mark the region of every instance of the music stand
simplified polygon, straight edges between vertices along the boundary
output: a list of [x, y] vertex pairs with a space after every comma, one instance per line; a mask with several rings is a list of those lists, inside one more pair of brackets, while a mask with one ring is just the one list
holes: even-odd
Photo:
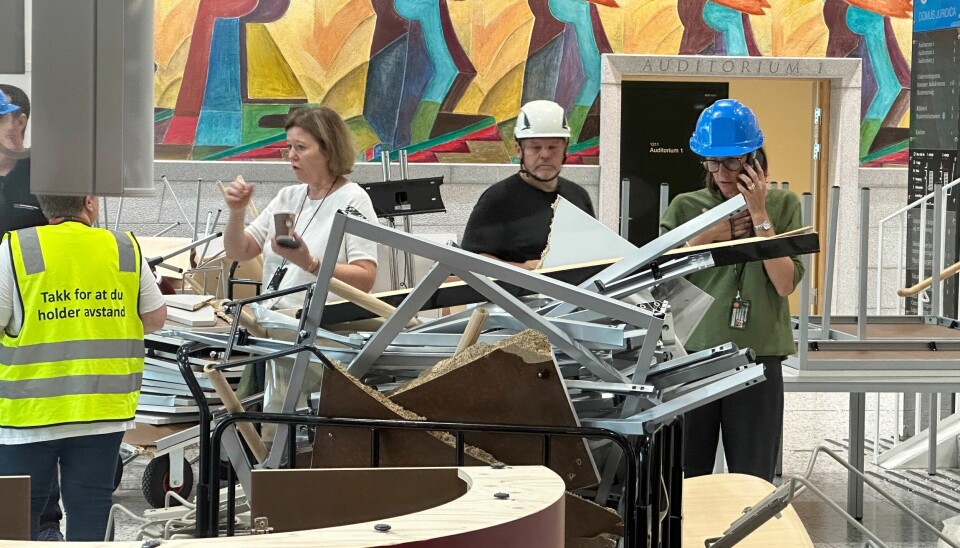
[[[427, 178], [388, 180], [381, 182], [360, 184], [370, 196], [377, 218], [386, 218], [392, 228], [396, 228], [395, 217], [403, 217], [403, 231], [411, 233], [410, 217], [413, 215], [431, 213], [442, 213], [446, 211], [440, 192], [440, 187], [443, 183], [443, 176], [427, 177]], [[400, 288], [395, 252], [391, 252], [389, 259], [390, 268], [391, 288], [395, 290]], [[404, 262], [407, 286], [414, 282], [414, 276], [412, 264], [413, 258], [411, 254], [404, 252]], [[405, 174], [405, 154], [401, 158], [401, 171]], [[385, 169], [385, 178], [389, 177]]]
[[443, 183], [443, 176], [412, 179], [404, 179], [372, 183], [365, 183], [361, 185], [371, 198], [375, 212], [379, 218], [387, 218], [429, 213], [442, 213], [446, 211], [440, 192], [440, 187]]

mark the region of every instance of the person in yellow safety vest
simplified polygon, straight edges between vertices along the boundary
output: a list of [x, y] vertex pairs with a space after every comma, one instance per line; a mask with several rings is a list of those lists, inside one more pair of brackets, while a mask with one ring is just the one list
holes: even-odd
[[119, 447], [125, 430], [134, 428], [133, 420], [142, 377], [144, 354], [143, 334], [162, 328], [166, 318], [166, 305], [133, 235], [91, 227], [99, 217], [99, 200], [93, 196], [37, 196], [42, 210], [52, 224], [5, 233], [0, 248], [0, 461], [0, 475], [29, 475], [31, 479], [31, 538], [37, 538], [38, 518], [48, 495], [51, 482], [59, 464], [63, 504], [68, 518], [66, 536], [69, 541], [102, 541], [105, 537]]

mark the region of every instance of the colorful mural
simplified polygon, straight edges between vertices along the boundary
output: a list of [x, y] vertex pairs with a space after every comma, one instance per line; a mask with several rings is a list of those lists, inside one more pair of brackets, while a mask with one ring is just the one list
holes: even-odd
[[206, 160], [282, 159], [284, 152], [283, 118], [293, 107], [324, 104], [336, 109], [348, 122], [362, 159], [374, 159], [383, 151], [407, 150], [412, 162], [512, 162], [512, 126], [521, 103], [536, 99], [554, 99], [567, 109], [573, 134], [569, 163], [595, 163], [598, 158], [600, 63], [602, 53], [627, 53], [796, 57], [860, 57], [863, 61], [863, 89], [860, 157], [864, 165], [905, 164], [908, 137], [912, 0], [156, 0], [156, 149], [158, 158]]

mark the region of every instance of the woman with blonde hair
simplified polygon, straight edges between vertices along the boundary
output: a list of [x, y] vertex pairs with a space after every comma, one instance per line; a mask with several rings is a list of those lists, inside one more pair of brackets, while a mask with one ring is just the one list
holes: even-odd
[[[230, 213], [224, 236], [225, 253], [229, 259], [240, 261], [250, 259], [263, 252], [263, 283], [279, 279], [271, 288], [275, 290], [305, 284], [315, 280], [330, 232], [332, 218], [338, 210], [356, 209], [370, 222], [377, 222], [371, 199], [361, 187], [346, 177], [352, 170], [356, 154], [346, 124], [334, 110], [321, 106], [294, 110], [288, 117], [285, 124], [289, 149], [288, 158], [298, 180], [302, 183], [283, 188], [249, 226], [244, 227], [244, 214], [256, 187], [238, 178], [228, 187], [225, 197]], [[377, 260], [376, 243], [348, 234], [343, 239], [333, 276], [364, 291], [371, 291], [376, 275]], [[294, 212], [294, 225], [292, 229], [293, 247], [285, 247], [277, 241], [273, 215], [279, 212]], [[302, 305], [302, 294], [282, 297], [273, 308], [294, 308]]]
[[[266, 292], [315, 282], [330, 234], [333, 218], [337, 211], [353, 209], [375, 224], [377, 219], [371, 200], [364, 189], [347, 178], [353, 167], [356, 154], [346, 124], [334, 110], [320, 106], [293, 110], [285, 122], [289, 161], [300, 184], [283, 187], [249, 226], [244, 227], [244, 215], [256, 187], [238, 178], [226, 190], [225, 199], [231, 213], [224, 234], [224, 247], [228, 258], [239, 261], [251, 259], [263, 252], [263, 280]], [[363, 291], [370, 291], [376, 278], [377, 248], [374, 242], [349, 234], [344, 234], [332, 276]], [[264, 411], [277, 412], [282, 410], [282, 404], [289, 382], [289, 367], [279, 367], [271, 361], [265, 371], [265, 380], [251, 382], [257, 375], [249, 367], [241, 381], [242, 396], [264, 390]], [[299, 308], [303, 303], [303, 294], [293, 294], [274, 300], [261, 302], [265, 306], [280, 309]], [[293, 222], [288, 237], [278, 238], [274, 220], [276, 213], [293, 213]], [[318, 385], [321, 372], [312, 368], [304, 383], [301, 400]], [[275, 426], [264, 424], [263, 435], [269, 439]]]

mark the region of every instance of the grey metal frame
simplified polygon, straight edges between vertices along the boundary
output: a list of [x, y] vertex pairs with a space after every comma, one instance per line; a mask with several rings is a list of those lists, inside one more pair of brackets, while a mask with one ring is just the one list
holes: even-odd
[[[606, 296], [590, 281], [578, 287], [449, 246], [442, 245], [341, 212], [334, 216], [315, 285], [305, 287], [304, 306], [295, 343], [252, 338], [245, 346], [236, 345], [237, 319], [227, 335], [189, 334], [189, 339], [227, 345], [228, 351], [243, 350], [262, 355], [299, 345], [315, 345], [329, 284], [344, 235], [351, 234], [434, 262], [428, 273], [375, 333], [349, 338], [347, 348], [322, 349], [327, 356], [348, 363], [348, 371], [359, 379], [376, 368], [378, 372], [416, 372], [453, 353], [450, 333], [460, 331], [469, 311], [407, 330], [406, 325], [452, 273], [504, 311], [493, 315], [495, 327], [516, 330], [524, 326], [543, 332], [558, 351], [571, 359], [565, 363], [558, 357], [558, 366], [570, 373], [573, 363], [577, 374], [589, 373], [583, 380], [567, 381], [567, 388], [582, 393], [620, 394], [626, 396], [617, 418], [582, 418], [580, 423], [608, 428], [630, 436], [653, 432], [682, 413], [763, 380], [763, 367], [752, 363], [752, 352], [739, 350], [732, 344], [654, 364], [669, 308], [657, 306], [651, 311], [616, 300], [657, 282], [650, 275], [624, 280], [626, 275], [713, 224], [745, 208], [745, 202], [739, 196], [654, 241], [593, 279], [613, 284]], [[317, 359], [309, 352], [295, 355], [281, 412], [294, 414], [309, 364]], [[235, 466], [242, 484], [249, 482], [251, 466], [235, 429], [224, 437], [223, 445]], [[665, 263], [666, 276], [681, 276], [713, 264], [709, 254], [688, 256]], [[494, 282], [494, 278], [555, 299], [551, 305], [535, 309]], [[278, 427], [263, 468], [279, 468], [288, 439], [289, 429]], [[609, 492], [620, 457], [611, 452], [604, 468], [600, 491]], [[601, 402], [577, 401], [576, 409], [601, 409], [613, 403], [600, 397]], [[434, 346], [442, 336], [445, 344]]]
[[869, 211], [870, 189], [862, 186], [860, 200], [860, 263], [858, 273], [858, 339], [863, 341], [867, 340], [867, 288], [868, 274], [867, 270], [869, 245]]
[[[843, 391], [850, 392], [850, 463], [858, 472], [863, 470], [864, 405], [866, 391], [913, 390], [928, 393], [932, 410], [939, 409], [939, 394], [913, 377], [904, 376], [904, 372], [955, 371], [956, 361], [945, 358], [938, 359], [937, 351], [960, 350], [960, 340], [869, 339], [867, 329], [868, 323], [885, 323], [892, 324], [921, 322], [956, 329], [960, 328], [957, 320], [943, 317], [940, 313], [941, 304], [939, 274], [942, 269], [942, 252], [939, 238], [943, 223], [942, 182], [935, 183], [934, 202], [934, 267], [931, 275], [935, 281], [930, 313], [924, 316], [867, 316], [867, 273], [869, 242], [869, 211], [870, 189], [864, 186], [860, 191], [860, 268], [858, 276], [858, 306], [855, 318], [831, 316], [835, 248], [839, 189], [834, 186], [829, 205], [826, 268], [823, 314], [820, 318], [819, 340], [811, 342], [808, 337], [812, 322], [802, 314], [810, 305], [809, 293], [803, 290], [807, 283], [801, 286], [801, 316], [798, 320], [798, 357], [784, 361], [786, 390], [824, 390], [829, 385], [844, 386]], [[931, 351], [930, 357], [912, 360], [865, 359], [852, 353], [850, 359], [814, 360], [810, 348], [815, 345], [818, 351], [902, 350], [913, 351]], [[852, 470], [848, 478], [848, 511], [857, 518], [863, 516], [863, 481]], [[936, 414], [931, 412], [928, 439], [928, 474], [936, 475]], [[832, 328], [832, 323], [849, 323], [857, 324], [856, 336]], [[861, 377], [863, 371], [890, 372], [888, 376], [873, 380]], [[850, 373], [853, 378], [834, 376], [844, 372]], [[829, 372], [830, 377], [819, 377], [820, 372]], [[786, 374], [792, 368], [796, 368], [796, 373]]]
[[[625, 324], [607, 325], [561, 318], [545, 318], [553, 325], [592, 349], [623, 349], [629, 342]], [[409, 346], [456, 346], [472, 311], [468, 309], [465, 313], [455, 320], [434, 325], [431, 330], [418, 330], [422, 325], [399, 334], [394, 340], [394, 344]], [[484, 326], [484, 330], [510, 330], [519, 331], [527, 327], [521, 322], [504, 312], [490, 312]], [[498, 340], [506, 335], [489, 336]], [[481, 340], [486, 336], [482, 335]]]
[[454, 274], [458, 276], [481, 293], [491, 302], [496, 303], [528, 326], [544, 333], [553, 345], [575, 359], [600, 379], [609, 382], [629, 383], [628, 379], [620, 372], [602, 361], [577, 341], [525, 306], [502, 288], [486, 278], [466, 270], [454, 269]]
[[824, 287], [822, 293], [823, 304], [822, 309], [821, 334], [820, 338], [829, 339], [832, 304], [836, 249], [840, 187], [835, 185], [831, 189], [829, 196], [829, 208], [827, 220], [827, 238], [825, 244], [825, 266]]
[[691, 410], [743, 389], [764, 380], [763, 366], [759, 364], [745, 365], [734, 374], [729, 374], [709, 384], [676, 398], [659, 404], [649, 409], [623, 419], [580, 419], [583, 425], [613, 430], [626, 435], [643, 435], [653, 432], [659, 427], [670, 422], [677, 417]]
[[[597, 280], [603, 285], [608, 285], [634, 272], [639, 268], [650, 263], [668, 251], [682, 245], [688, 240], [704, 231], [719, 221], [729, 218], [747, 207], [742, 194], [730, 199], [648, 243], [629, 255], [583, 282], [579, 287], [592, 291], [598, 291]], [[546, 314], [550, 316], [559, 316], [573, 311], [576, 304], [569, 301], [555, 304]]]
[[366, 343], [360, 352], [349, 365], [348, 372], [358, 378], [362, 378], [369, 370], [379, 356], [404, 328], [450, 274], [442, 269], [435, 263], [429, 270], [425, 277], [400, 305], [395, 312]]
[[616, 282], [604, 287], [598, 292], [609, 297], [619, 299], [635, 294], [641, 290], [648, 289], [660, 283], [673, 279], [686, 276], [692, 273], [714, 267], [715, 263], [711, 252], [688, 255], [677, 259], [672, 259], [658, 266], [659, 270], [656, 275], [651, 271], [645, 271], [631, 276], [625, 277]]

